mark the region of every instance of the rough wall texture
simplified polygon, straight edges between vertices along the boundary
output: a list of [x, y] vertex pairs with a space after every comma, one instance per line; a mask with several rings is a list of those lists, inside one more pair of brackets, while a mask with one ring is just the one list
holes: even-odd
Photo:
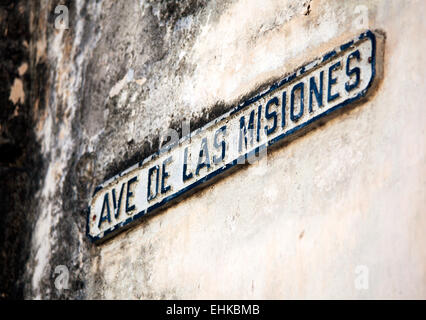
[[[327, 0], [295, 1], [210, 1], [196, 0], [174, 1], [100, 1], [78, 0], [65, 2], [69, 10], [69, 29], [61, 30], [54, 28], [56, 1], [41, 0], [24, 6], [24, 1], [1, 1], [1, 51], [7, 59], [1, 64], [1, 167], [2, 183], [0, 194], [5, 213], [1, 217], [1, 289], [3, 297], [54, 298], [426, 298], [425, 177], [426, 138], [424, 129], [426, 113], [422, 106], [425, 74], [425, 1], [349, 1]], [[85, 238], [86, 209], [95, 186], [153, 152], [161, 143], [161, 132], [168, 127], [180, 130], [182, 120], [189, 120], [194, 130], [254, 92], [260, 86], [278, 78], [366, 29], [379, 29], [386, 34], [384, 78], [374, 97], [358, 108], [268, 155], [266, 162], [247, 167], [169, 208], [134, 228], [99, 246], [92, 245]], [[70, 287], [66, 290], [56, 290], [54, 268], [63, 264], [70, 270]], [[358, 265], [368, 266], [370, 281], [367, 291], [354, 288], [355, 270]]]

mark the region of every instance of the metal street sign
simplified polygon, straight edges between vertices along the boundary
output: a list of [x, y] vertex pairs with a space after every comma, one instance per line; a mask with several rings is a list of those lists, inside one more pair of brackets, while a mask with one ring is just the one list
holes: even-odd
[[317, 123], [325, 121], [338, 111], [365, 97], [374, 80], [376, 68], [376, 38], [373, 32], [367, 31], [355, 39], [329, 52], [323, 56], [303, 66], [295, 72], [274, 84], [267, 90], [246, 101], [199, 129], [184, 137], [173, 145], [150, 156], [97, 187], [90, 204], [87, 220], [87, 235], [93, 241], [105, 239], [135, 222], [142, 217], [170, 204], [179, 197], [199, 186], [203, 185], [247, 160], [255, 158], [263, 151], [279, 142], [299, 135]]

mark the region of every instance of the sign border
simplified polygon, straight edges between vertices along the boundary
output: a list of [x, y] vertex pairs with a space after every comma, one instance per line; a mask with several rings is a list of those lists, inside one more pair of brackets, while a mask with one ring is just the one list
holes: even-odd
[[89, 234], [90, 214], [90, 209], [91, 205], [88, 206], [86, 224], [86, 236], [93, 242], [99, 243], [108, 239], [117, 233], [126, 230], [130, 225], [146, 215], [151, 213], [157, 209], [164, 206], [185, 193], [214, 178], [224, 172], [235, 166], [242, 157], [248, 158], [256, 153], [262, 148], [271, 146], [306, 127], [316, 121], [366, 96], [367, 92], [370, 88], [376, 76], [376, 36], [371, 30], [367, 30], [354, 39], [328, 52], [321, 57], [313, 60], [305, 64], [289, 75], [274, 83], [267, 89], [251, 98], [246, 100], [222, 115], [196, 130], [183, 137], [178, 141], [154, 153], [150, 156], [132, 166], [99, 185], [95, 188], [92, 198], [107, 185], [135, 169], [142, 166], [146, 163], [157, 158], [164, 153], [169, 151], [176, 147], [185, 141], [204, 131], [211, 126], [224, 119], [229, 117], [260, 99], [275, 90], [280, 88], [322, 64], [358, 42], [367, 38], [371, 40], [372, 44], [372, 58], [371, 56], [372, 73], [371, 78], [365, 89], [358, 93], [355, 97], [349, 98], [335, 106], [286, 132], [285, 132], [257, 147], [253, 150], [239, 156], [235, 159], [182, 189], [170, 195], [159, 202], [139, 212], [120, 223], [102, 232], [103, 236], [93, 236]]

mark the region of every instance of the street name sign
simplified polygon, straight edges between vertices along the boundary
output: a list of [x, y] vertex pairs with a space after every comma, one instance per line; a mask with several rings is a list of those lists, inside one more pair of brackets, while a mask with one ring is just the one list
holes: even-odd
[[369, 30], [354, 39], [328, 52], [323, 56], [308, 63], [255, 96], [245, 101], [206, 125], [164, 148], [105, 182], [96, 188], [89, 206], [87, 221], [87, 235], [94, 243], [106, 239], [138, 221], [143, 217], [174, 203], [178, 200], [219, 177], [251, 159], [256, 158], [266, 149], [298, 136], [314, 126], [327, 120], [339, 110], [345, 109], [364, 98], [371, 89], [376, 72], [376, 35]]

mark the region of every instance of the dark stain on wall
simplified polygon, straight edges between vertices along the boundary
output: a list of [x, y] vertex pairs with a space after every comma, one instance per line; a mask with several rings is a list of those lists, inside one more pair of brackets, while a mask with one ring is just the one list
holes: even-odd
[[[0, 299], [18, 299], [24, 297], [24, 285], [23, 276], [26, 262], [28, 258], [34, 217], [34, 195], [38, 189], [43, 167], [33, 128], [34, 124], [33, 103], [33, 97], [43, 92], [43, 86], [37, 87], [43, 81], [44, 73], [38, 75], [39, 79], [35, 83], [31, 83], [31, 74], [38, 70], [31, 70], [30, 55], [30, 47], [31, 37], [29, 29], [29, 19], [30, 11], [27, 1], [22, 0], [8, 1], [2, 0], [0, 4], [0, 129], [0, 283]], [[23, 99], [18, 100], [10, 99], [11, 89], [16, 79], [22, 82], [22, 90], [25, 95]], [[18, 70], [25, 62], [28, 66], [28, 71], [20, 74]]]

